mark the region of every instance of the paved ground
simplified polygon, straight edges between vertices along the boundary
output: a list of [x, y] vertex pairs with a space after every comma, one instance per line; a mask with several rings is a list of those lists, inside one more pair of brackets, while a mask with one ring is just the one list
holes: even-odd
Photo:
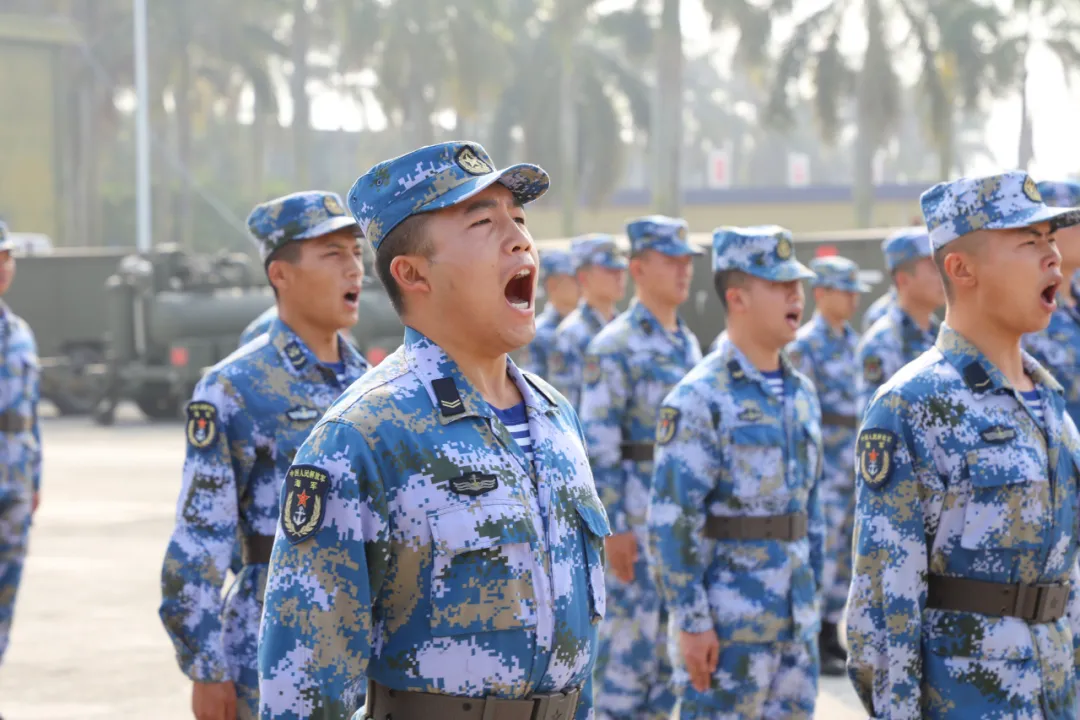
[[[84, 419], [47, 419], [43, 428], [46, 451], [42, 501], [32, 536], [30, 556], [19, 598], [11, 646], [0, 671], [0, 712], [6, 720], [78, 720], [98, 718], [144, 720], [190, 720], [189, 700], [190, 686], [174, 664], [172, 648], [157, 618], [160, 564], [171, 527], [183, 453], [183, 436], [180, 424], [146, 424], [136, 410], [123, 409], [114, 428], [101, 428]], [[824, 679], [817, 717], [823, 720], [853, 720], [865, 718], [846, 680]]]

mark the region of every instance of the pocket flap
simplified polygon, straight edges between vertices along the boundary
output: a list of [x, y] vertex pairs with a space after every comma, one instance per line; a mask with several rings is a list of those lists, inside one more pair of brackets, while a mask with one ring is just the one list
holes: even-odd
[[480, 550], [502, 545], [518, 543], [532, 543], [536, 538], [536, 532], [525, 506], [514, 501], [489, 501], [449, 507], [438, 510], [428, 516], [435, 553], [454, 555], [463, 552]]
[[612, 535], [612, 533], [607, 515], [603, 507], [598, 501], [578, 500], [576, 506], [577, 512], [586, 526], [593, 535], [603, 538]]

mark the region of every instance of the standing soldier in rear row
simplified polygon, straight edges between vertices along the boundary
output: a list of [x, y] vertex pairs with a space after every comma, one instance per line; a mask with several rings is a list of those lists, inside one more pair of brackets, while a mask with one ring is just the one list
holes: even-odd
[[[356, 323], [363, 270], [358, 223], [346, 214], [337, 194], [304, 191], [256, 206], [247, 222], [263, 259], [268, 277], [277, 297], [278, 316], [267, 331], [209, 370], [198, 385], [187, 409], [187, 448], [175, 527], [163, 565], [160, 616], [175, 646], [180, 668], [193, 682], [193, 710], [196, 720], [253, 719], [258, 711], [257, 641], [268, 562], [277, 520], [281, 484], [299, 445], [332, 402], [369, 368], [365, 360], [338, 332]], [[243, 565], [225, 599], [220, 592], [238, 533], [242, 547]]]
[[[0, 440], [0, 565], [0, 662], [8, 644], [17, 592], [27, 551], [31, 519], [39, 504], [42, 457], [38, 413], [40, 368], [34, 335], [26, 322], [12, 312], [6, 303], [0, 302]], [[15, 275], [12, 239], [4, 222], [0, 220], [0, 297], [6, 293]]]
[[540, 254], [540, 265], [541, 279], [547, 299], [543, 312], [536, 317], [536, 336], [528, 348], [527, 370], [548, 380], [548, 358], [554, 347], [555, 333], [558, 326], [574, 309], [580, 297], [580, 292], [575, 275], [573, 256], [569, 250], [553, 249]]
[[819, 645], [824, 676], [844, 676], [846, 653], [839, 641], [838, 628], [846, 601], [850, 576], [852, 517], [854, 506], [854, 445], [857, 426], [855, 384], [855, 352], [859, 337], [849, 323], [857, 308], [860, 294], [869, 289], [859, 280], [857, 264], [845, 258], [827, 257], [811, 260], [810, 267], [816, 276], [811, 282], [817, 309], [812, 319], [798, 331], [797, 339], [786, 349], [792, 364], [813, 381], [821, 407], [824, 456], [821, 497], [827, 532], [823, 581], [824, 607]]

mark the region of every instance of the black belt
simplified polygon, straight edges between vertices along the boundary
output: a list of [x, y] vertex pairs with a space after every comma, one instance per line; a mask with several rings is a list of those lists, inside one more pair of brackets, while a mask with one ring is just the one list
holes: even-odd
[[654, 456], [654, 445], [651, 443], [623, 443], [620, 445], [621, 451], [621, 459], [639, 462], [648, 462], [653, 460]]
[[832, 426], [836, 426], [853, 429], [857, 427], [857, 416], [852, 416], [842, 415], [837, 413], [823, 412], [821, 418], [822, 425]]
[[573, 720], [580, 692], [577, 688], [564, 693], [536, 695], [525, 699], [474, 698], [410, 691], [393, 690], [369, 679], [369, 690], [366, 702], [365, 717], [370, 720]]
[[243, 537], [241, 545], [242, 559], [244, 565], [265, 564], [269, 563], [274, 542], [274, 536], [258, 535], [248, 535]]
[[1065, 615], [1070, 586], [1068, 582], [1052, 584], [1011, 584], [936, 575], [930, 575], [928, 579], [927, 608], [973, 613], [991, 616], [1020, 618], [1030, 623], [1047, 623], [1056, 621]]
[[731, 517], [721, 516], [707, 516], [705, 526], [705, 536], [716, 540], [773, 540], [794, 541], [799, 540], [806, 536], [808, 527], [808, 517], [806, 513], [797, 512], [783, 515], [767, 516], [735, 516]]
[[15, 411], [8, 411], [0, 414], [0, 433], [11, 434], [31, 431], [32, 427], [32, 418], [23, 415]]

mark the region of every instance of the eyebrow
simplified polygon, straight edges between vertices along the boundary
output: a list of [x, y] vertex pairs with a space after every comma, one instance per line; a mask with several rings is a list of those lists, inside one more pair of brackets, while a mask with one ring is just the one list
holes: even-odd
[[[468, 203], [464, 208], [464, 214], [468, 215], [477, 211], [496, 208], [500, 205], [499, 201], [492, 199], [484, 199], [482, 200], [475, 200]], [[524, 204], [515, 196], [511, 207], [518, 208], [523, 208]]]

